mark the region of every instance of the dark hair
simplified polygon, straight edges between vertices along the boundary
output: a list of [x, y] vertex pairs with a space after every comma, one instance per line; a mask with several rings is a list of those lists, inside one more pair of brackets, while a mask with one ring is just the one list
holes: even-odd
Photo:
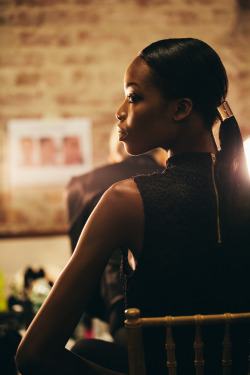
[[234, 116], [233, 116], [221, 122], [219, 133], [219, 135], [221, 150], [218, 155], [217, 172], [219, 182], [224, 192], [224, 203], [223, 201], [225, 215], [227, 216], [227, 224], [228, 228], [237, 227], [237, 236], [240, 237], [240, 232], [249, 231], [250, 219], [250, 182], [246, 159], [244, 149], [242, 138], [238, 124]]
[[207, 126], [210, 128], [218, 117], [217, 108], [225, 99], [228, 91], [228, 81], [225, 69], [217, 53], [207, 44], [199, 40], [191, 38], [183, 38], [181, 39], [167, 39], [158, 41], [150, 45], [142, 50], [139, 55], [143, 58], [152, 70], [152, 74], [166, 98], [173, 99], [188, 97], [193, 101], [194, 109], [202, 115]]
[[[190, 98], [193, 103], [193, 107], [203, 118], [205, 125], [210, 129], [219, 117], [217, 109], [225, 100], [228, 92], [228, 80], [225, 68], [216, 52], [206, 43], [197, 39], [189, 38], [182, 38], [180, 39], [164, 39], [151, 44], [142, 50], [139, 54], [145, 61], [151, 69], [152, 78], [167, 99], [175, 99], [185, 97]], [[219, 135], [221, 150], [219, 154], [217, 166], [218, 178], [224, 191], [225, 202], [228, 217], [238, 220], [242, 213], [242, 209], [248, 205], [249, 200], [249, 179], [241, 134], [237, 122], [233, 116], [226, 120], [221, 122]]]

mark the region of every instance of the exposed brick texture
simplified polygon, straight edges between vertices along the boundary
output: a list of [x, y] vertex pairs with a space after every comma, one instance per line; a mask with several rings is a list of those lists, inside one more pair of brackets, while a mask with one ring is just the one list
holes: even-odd
[[[11, 51], [6, 51], [6, 53], [0, 55], [0, 68], [16, 68], [16, 69], [20, 68], [33, 66], [37, 69], [44, 64], [45, 58], [45, 57], [42, 52], [25, 52], [21, 55], [16, 52], [18, 51], [13, 51], [9, 50]], [[12, 72], [13, 69], [7, 69], [10, 70], [13, 75], [16, 72]]]
[[[32, 222], [44, 225], [44, 210], [39, 217], [34, 218], [31, 212], [23, 213], [20, 201], [24, 201], [24, 192], [12, 196], [9, 184], [9, 164], [7, 125], [8, 121], [13, 118], [90, 117], [93, 124], [93, 153], [94, 167], [106, 163], [108, 152], [108, 140], [111, 127], [115, 122], [114, 114], [123, 99], [123, 76], [125, 68], [141, 48], [156, 40], [171, 37], [196, 37], [207, 42], [219, 53], [227, 69], [230, 81], [229, 101], [245, 136], [250, 135], [250, 108], [249, 104], [250, 86], [250, 12], [248, 0], [154, 0], [0, 0], [0, 200], [8, 211], [0, 212], [0, 223], [4, 229], [10, 228], [13, 220], [19, 225], [23, 219], [27, 225]], [[45, 212], [47, 218], [46, 227], [52, 225], [59, 228], [63, 228], [64, 208], [61, 188], [55, 191], [58, 197]], [[47, 195], [41, 190], [37, 195], [41, 201], [41, 206], [37, 205], [37, 211], [46, 206]], [[30, 191], [30, 204], [35, 201], [36, 195], [35, 191]]]
[[16, 79], [15, 81], [16, 85], [36, 85], [39, 81], [41, 77], [42, 76], [38, 73], [29, 73], [23, 72], [17, 74]]

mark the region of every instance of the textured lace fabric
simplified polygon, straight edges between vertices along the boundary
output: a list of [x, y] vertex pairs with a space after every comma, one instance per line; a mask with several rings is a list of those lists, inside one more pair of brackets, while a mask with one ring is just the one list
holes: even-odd
[[[140, 309], [142, 316], [151, 316], [205, 314], [219, 313], [238, 310], [232, 303], [232, 288], [225, 288], [225, 280], [232, 279], [232, 257], [237, 254], [236, 249], [229, 249], [222, 244], [218, 244], [217, 203], [212, 171], [212, 158], [210, 153], [184, 153], [168, 159], [166, 169], [161, 173], [156, 173], [149, 176], [138, 176], [134, 178], [141, 195], [144, 207], [145, 222], [143, 249], [135, 271], [130, 270], [127, 260], [127, 252], [123, 254], [122, 272], [123, 276], [127, 307], [136, 307]], [[155, 335], [150, 333], [145, 335], [147, 359], [147, 369], [149, 374], [160, 374], [166, 373], [163, 367], [158, 367], [160, 356], [164, 363], [165, 354], [156, 343], [159, 343], [158, 331]], [[176, 340], [180, 339], [179, 351], [189, 355], [186, 344], [193, 350], [193, 333], [179, 336], [176, 329]], [[179, 370], [187, 371], [189, 363]], [[223, 212], [220, 212], [220, 220], [223, 221]], [[190, 366], [194, 366], [192, 358]], [[164, 340], [164, 332], [161, 339]]]
[[[187, 283], [195, 283], [196, 277], [192, 275], [201, 272], [196, 266], [198, 262], [203, 266], [211, 260], [211, 251], [204, 257], [204, 249], [212, 248], [216, 252], [218, 245], [216, 197], [212, 177], [212, 160], [210, 154], [185, 153], [174, 157], [168, 160], [166, 170], [162, 173], [149, 176], [138, 176], [134, 178], [143, 200], [145, 219], [145, 235], [142, 253], [135, 271], [130, 273], [127, 278], [127, 306], [138, 305], [139, 300], [142, 311], [149, 314], [153, 313], [151, 306], [152, 302], [151, 297], [158, 303], [158, 298], [164, 292], [168, 298], [172, 296], [171, 301], [178, 293], [178, 305], [172, 303], [166, 307], [166, 314], [190, 313], [193, 309], [189, 303], [188, 307], [182, 298], [180, 301], [180, 294], [186, 299], [183, 289], [187, 289]], [[155, 313], [159, 313], [163, 306], [161, 301], [159, 308]], [[185, 276], [191, 276], [192, 280], [189, 278], [185, 280], [185, 286], [183, 282]], [[146, 305], [150, 299], [150, 305]]]

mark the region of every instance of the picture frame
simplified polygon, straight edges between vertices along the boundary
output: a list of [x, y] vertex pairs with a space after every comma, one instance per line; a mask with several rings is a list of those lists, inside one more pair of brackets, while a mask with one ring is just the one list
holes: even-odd
[[11, 189], [19, 187], [27, 187], [58, 186], [65, 185], [69, 180], [73, 176], [88, 172], [92, 167], [92, 150], [91, 127], [91, 122], [89, 118], [69, 118], [52, 120], [44, 119], [16, 119], [9, 121], [8, 126], [9, 146], [10, 178], [10, 185]]

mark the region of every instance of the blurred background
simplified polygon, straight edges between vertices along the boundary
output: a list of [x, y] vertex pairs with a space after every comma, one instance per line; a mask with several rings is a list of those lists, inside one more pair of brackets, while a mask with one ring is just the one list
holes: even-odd
[[[123, 74], [128, 64], [143, 47], [158, 39], [174, 37], [195, 37], [203, 40], [212, 46], [219, 54], [226, 67], [230, 81], [229, 102], [238, 120], [244, 137], [247, 138], [250, 132], [250, 108], [249, 104], [250, 88], [250, 0], [142, 0], [61, 0], [0, 0], [0, 234], [60, 233], [67, 229], [67, 218], [64, 201], [63, 188], [70, 176], [106, 163], [108, 155], [108, 141], [111, 127], [115, 124], [115, 113], [123, 98]], [[55, 172], [62, 173], [63, 169], [26, 168], [13, 164], [18, 155], [14, 155], [13, 142], [19, 133], [19, 141], [27, 142], [28, 136], [39, 132], [40, 138], [48, 138], [60, 143], [60, 139], [55, 139], [53, 131], [65, 138], [65, 126], [72, 127], [72, 122], [78, 119], [90, 122], [89, 148], [87, 152], [90, 158], [87, 165], [69, 166], [64, 174], [65, 180], [55, 178]], [[17, 182], [12, 178], [19, 172], [21, 176]], [[55, 131], [57, 122], [60, 128]], [[53, 130], [46, 133], [48, 128]]]
[[[71, 177], [106, 164], [108, 159], [110, 132], [115, 123], [114, 115], [123, 99], [123, 75], [128, 64], [143, 47], [156, 40], [174, 37], [196, 37], [210, 44], [219, 54], [227, 70], [230, 83], [228, 100], [241, 128], [245, 141], [250, 135], [250, 0], [51, 0], [0, 0], [0, 237], [0, 267], [7, 294], [15, 273], [26, 266], [36, 264], [44, 266], [51, 265], [61, 269], [69, 258], [71, 252], [68, 234], [68, 222], [65, 192], [65, 186]], [[49, 149], [49, 158], [39, 159], [38, 155], [43, 145]], [[66, 151], [66, 142], [70, 150], [68, 159], [64, 158]], [[28, 153], [32, 148], [32, 156]]]

